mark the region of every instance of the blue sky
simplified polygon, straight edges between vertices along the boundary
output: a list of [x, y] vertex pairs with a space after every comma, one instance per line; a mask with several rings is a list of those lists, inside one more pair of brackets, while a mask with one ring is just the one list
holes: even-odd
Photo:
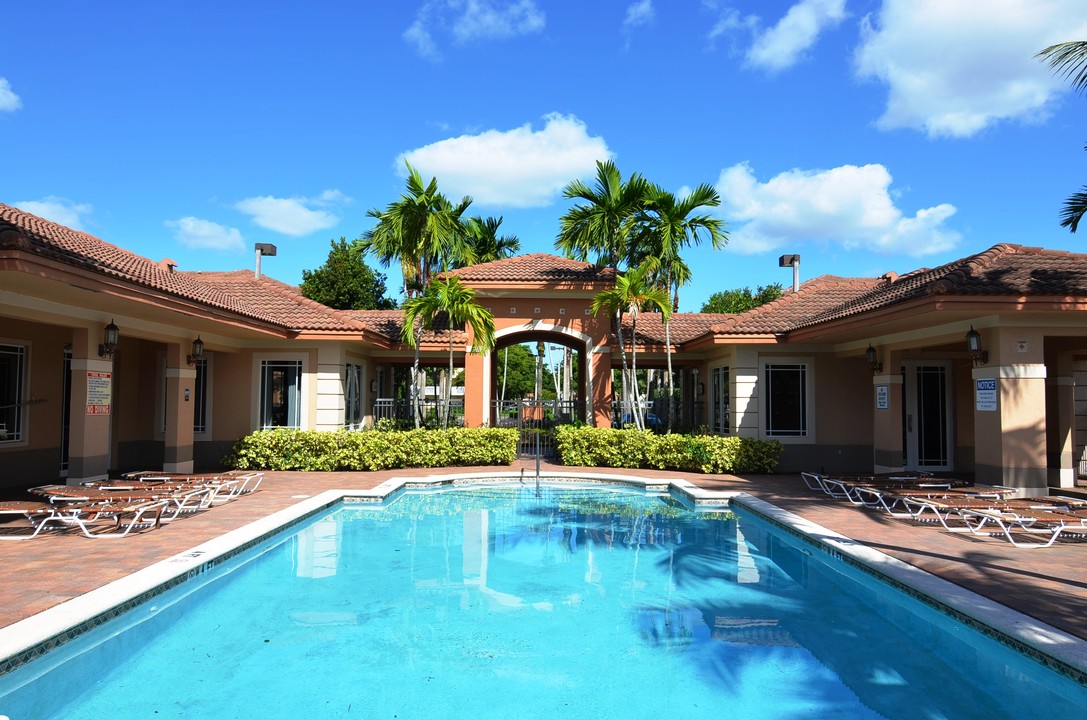
[[[802, 280], [824, 274], [874, 276], [932, 266], [1006, 242], [1080, 251], [1087, 239], [1058, 227], [1062, 201], [1087, 182], [1087, 101], [1032, 56], [1050, 43], [1087, 39], [1087, 5], [1081, 0], [607, 0], [402, 0], [395, 2], [84, 3], [38, 0], [5, 8], [5, 51], [0, 58], [0, 199], [157, 260], [169, 256], [185, 271], [252, 268], [254, 243], [275, 243], [280, 254], [264, 260], [263, 272], [292, 284], [325, 261], [331, 239], [357, 237], [372, 225], [365, 211], [393, 202], [403, 189], [405, 159], [454, 199], [471, 194], [474, 214], [504, 216], [503, 231], [520, 236], [524, 252], [552, 252], [559, 219], [569, 206], [560, 189], [573, 178], [592, 179], [596, 160], [614, 159], [625, 176], [636, 171], [675, 193], [705, 181], [718, 187], [731, 240], [725, 250], [689, 249], [694, 282], [681, 292], [681, 311], [696, 311], [713, 291], [791, 281], [791, 271], [777, 267], [780, 254], [800, 253]], [[399, 273], [388, 269], [390, 295], [399, 291]]]

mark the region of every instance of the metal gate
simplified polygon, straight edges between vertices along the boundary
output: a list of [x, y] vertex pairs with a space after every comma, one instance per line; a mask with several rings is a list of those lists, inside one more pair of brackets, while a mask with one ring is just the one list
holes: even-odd
[[577, 400], [563, 401], [548, 401], [538, 402], [531, 399], [525, 399], [518, 401], [510, 401], [499, 406], [496, 401], [497, 427], [516, 427], [519, 432], [518, 454], [520, 458], [556, 458], [554, 428], [559, 425], [572, 424], [576, 417]]

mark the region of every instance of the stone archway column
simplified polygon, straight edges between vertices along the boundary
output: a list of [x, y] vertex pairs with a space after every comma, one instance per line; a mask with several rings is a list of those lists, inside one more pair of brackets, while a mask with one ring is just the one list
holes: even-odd
[[612, 380], [612, 367], [611, 348], [607, 345], [601, 345], [592, 348], [590, 355], [592, 385], [588, 389], [588, 393], [590, 405], [587, 409], [586, 416], [588, 422], [595, 427], [612, 427], [611, 399], [613, 395]]
[[488, 406], [490, 401], [490, 385], [491, 353], [481, 354], [466, 352], [465, 357], [464, 414], [465, 427], [481, 427], [490, 420], [490, 414]]

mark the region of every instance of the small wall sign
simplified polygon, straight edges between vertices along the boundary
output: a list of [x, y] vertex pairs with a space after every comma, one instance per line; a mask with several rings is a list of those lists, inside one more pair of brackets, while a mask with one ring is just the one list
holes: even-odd
[[86, 415], [109, 415], [111, 399], [111, 373], [105, 372], [87, 372], [87, 388]]
[[997, 411], [997, 382], [996, 378], [977, 378], [975, 381], [976, 389], [975, 393], [976, 401], [976, 410], [980, 412], [993, 412]]
[[885, 410], [889, 408], [889, 385], [876, 385], [875, 388], [876, 410]]

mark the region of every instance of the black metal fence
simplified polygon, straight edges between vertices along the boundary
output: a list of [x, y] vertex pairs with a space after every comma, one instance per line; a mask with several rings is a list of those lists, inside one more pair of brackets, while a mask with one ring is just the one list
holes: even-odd
[[[692, 432], [705, 424], [704, 415], [704, 402], [675, 400], [675, 414], [671, 428], [673, 432]], [[666, 396], [650, 400], [643, 400], [645, 428], [657, 432], [667, 431], [669, 410]], [[635, 428], [635, 422], [632, 403], [616, 401], [612, 403], [612, 426], [616, 428]]]
[[373, 415], [375, 423], [393, 424], [405, 427], [414, 427], [416, 414], [418, 414], [421, 427], [433, 428], [442, 426], [442, 420], [448, 413], [448, 427], [464, 426], [464, 402], [460, 399], [454, 399], [447, 403], [441, 399], [428, 398], [419, 400], [413, 405], [412, 401], [393, 398], [380, 398], [375, 401]]
[[519, 457], [529, 457], [552, 458], [556, 457], [554, 428], [560, 425], [573, 424], [577, 419], [577, 401], [535, 401], [526, 399], [501, 403], [494, 401], [493, 406], [496, 427], [518, 428], [520, 434], [519, 447]]

